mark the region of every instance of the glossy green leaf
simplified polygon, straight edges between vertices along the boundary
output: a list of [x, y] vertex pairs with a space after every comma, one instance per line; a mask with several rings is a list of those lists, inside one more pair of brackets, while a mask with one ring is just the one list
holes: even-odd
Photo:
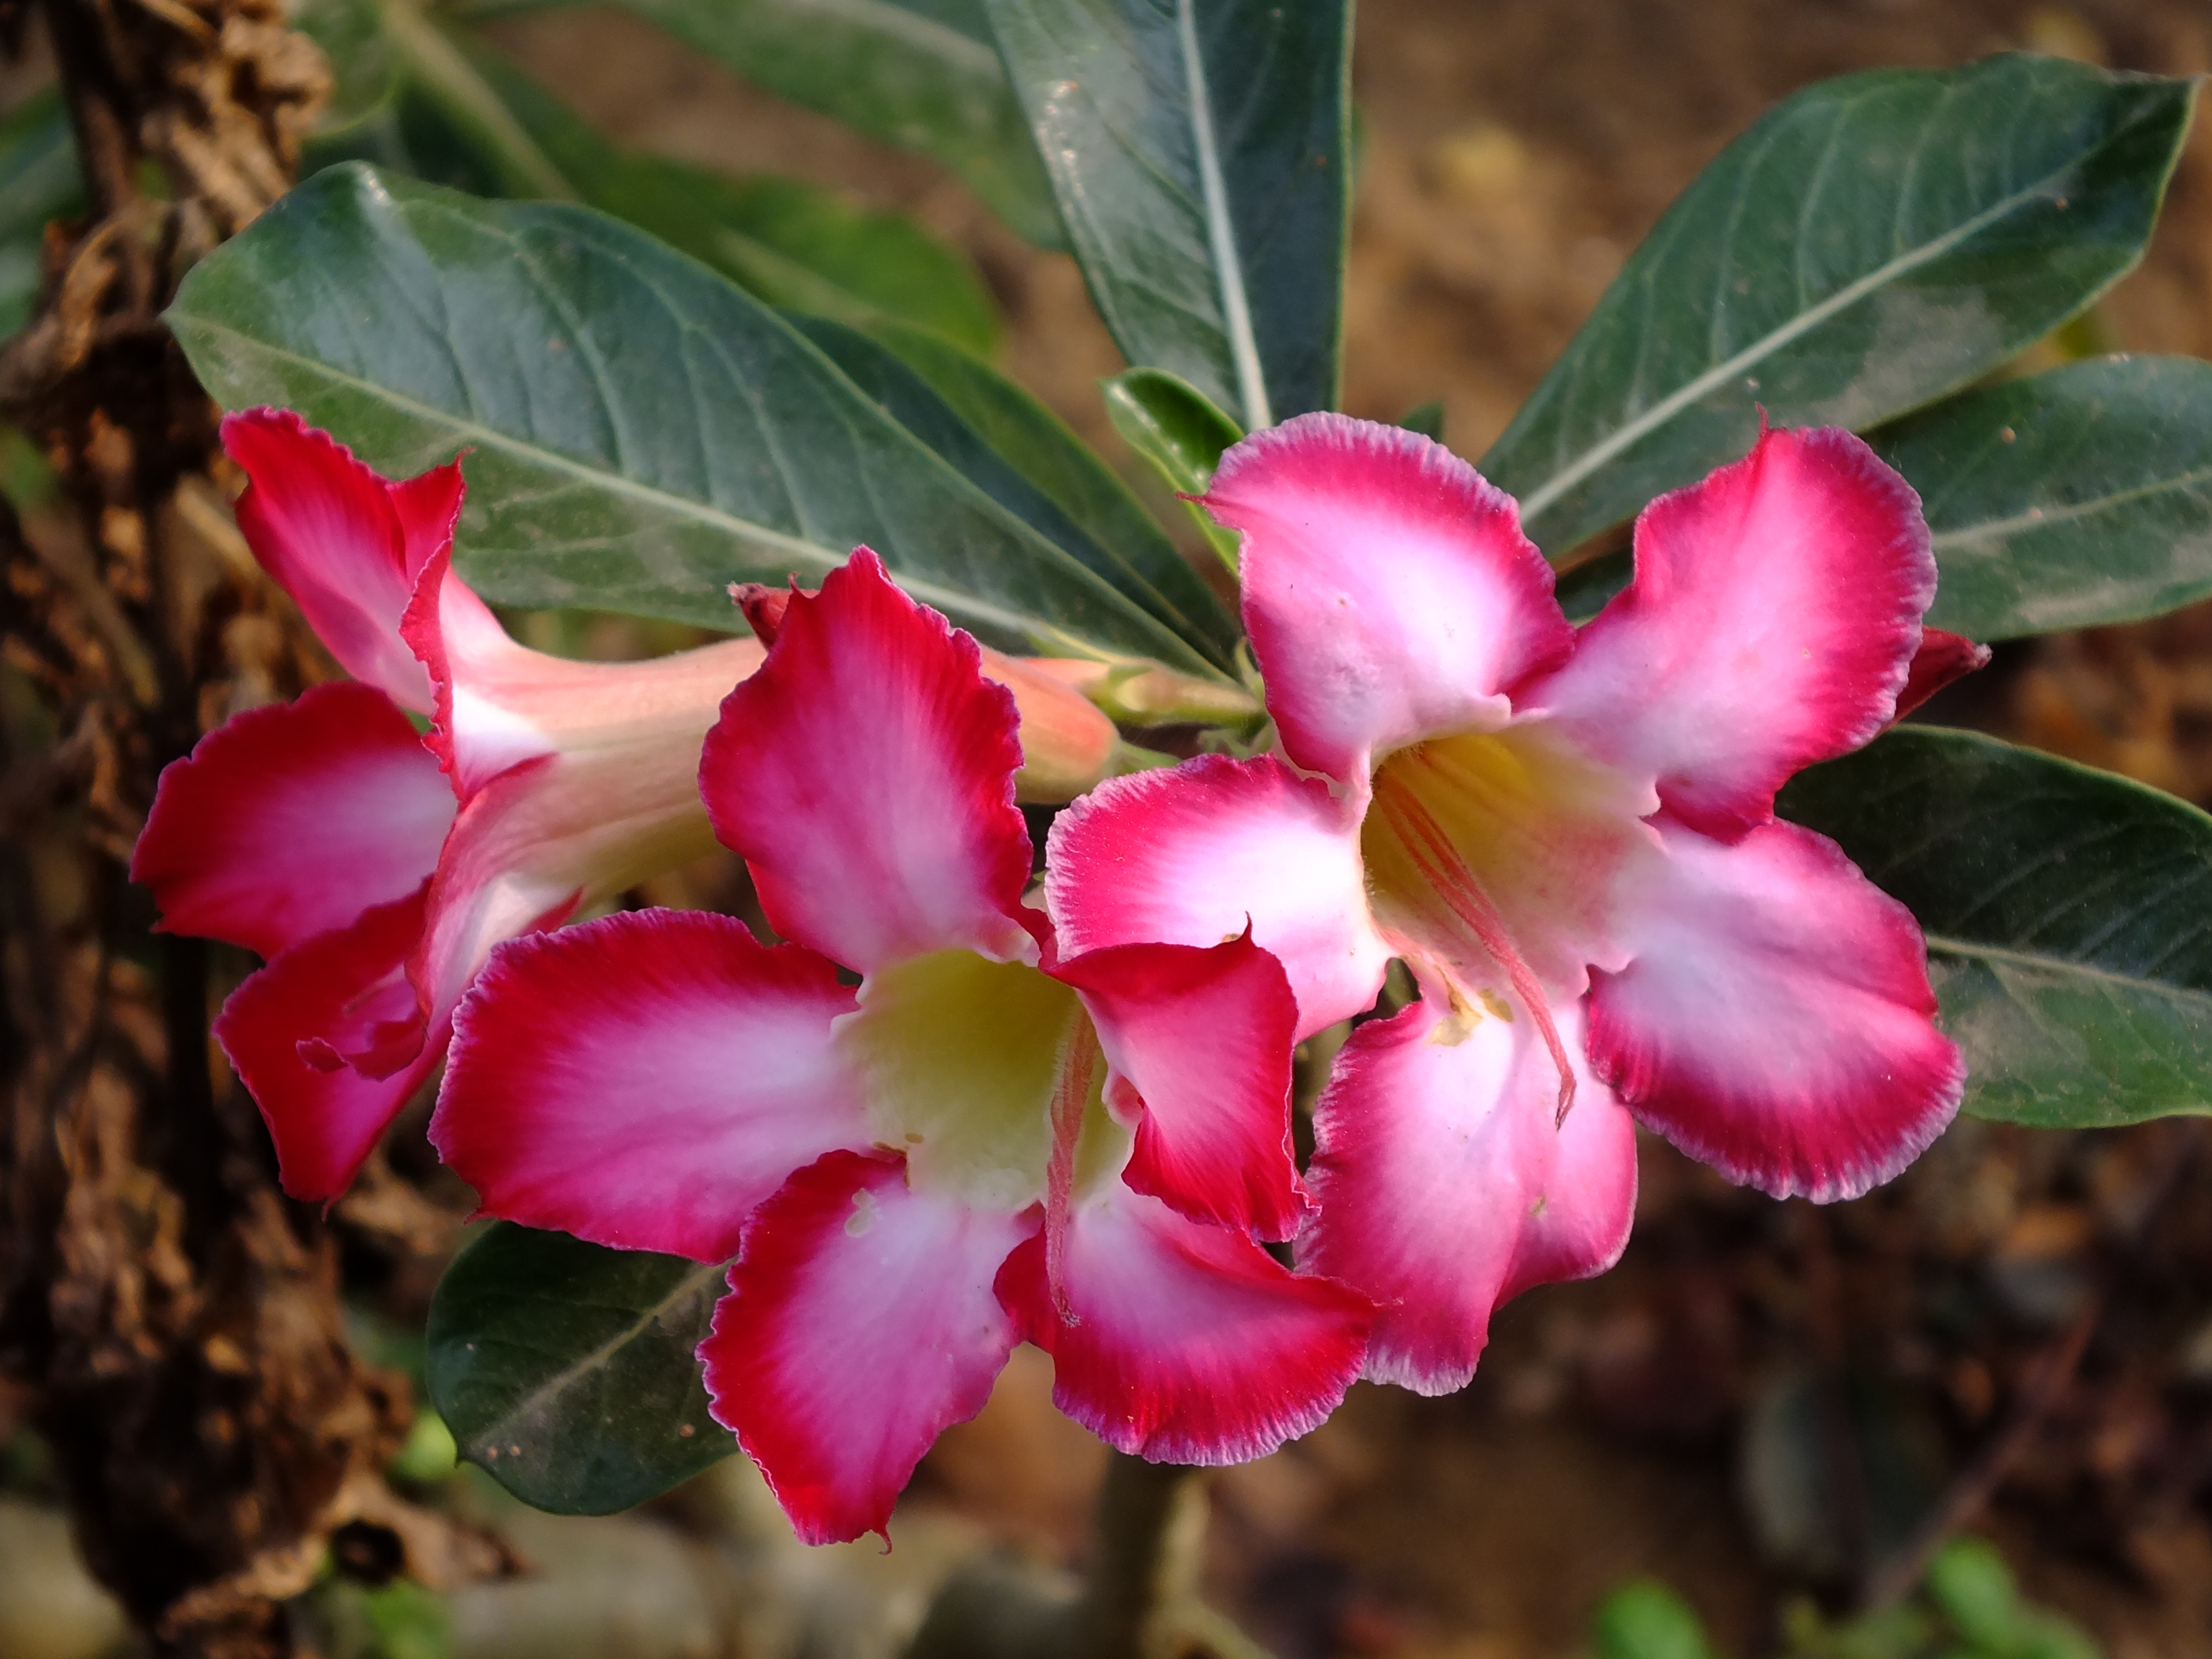
[[734, 1439], [712, 1419], [695, 1350], [709, 1332], [714, 1304], [725, 1290], [724, 1268], [647, 1252], [611, 1250], [563, 1235], [499, 1223], [466, 1247], [438, 1285], [428, 1316], [428, 1389], [460, 1453], [533, 1507], [561, 1513], [605, 1514], [634, 1506], [711, 1466], [736, 1449]]
[[[981, 362], [916, 331], [902, 331], [904, 344], [933, 366], [936, 378], [927, 377], [888, 343], [828, 320], [806, 319], [794, 324], [892, 417], [995, 500], [1225, 669], [1233, 668], [1237, 629], [1166, 536], [1066, 429], [1032, 399]], [[1017, 465], [1009, 447], [1053, 483], [1074, 485], [1083, 505], [1128, 507], [1130, 515], [1107, 520], [1119, 538], [1110, 544]], [[968, 408], [996, 416], [989, 440], [966, 415]], [[955, 387], [965, 409], [940, 390], [940, 383]], [[1084, 462], [1104, 477], [1104, 484], [1083, 471]]]
[[1519, 498], [1530, 534], [1554, 556], [1750, 447], [1762, 404], [1776, 424], [1868, 426], [1914, 409], [1980, 377], [2090, 303], [2140, 258], [2191, 116], [2192, 82], [2108, 72], [2062, 60], [2002, 56], [1956, 70], [1883, 70], [1814, 85], [1776, 106], [1698, 176], [1631, 259], [1560, 361], [1480, 465], [1486, 477]]
[[[1171, 374], [1154, 369], [1133, 369], [1101, 382], [1109, 419], [1117, 433], [1179, 495], [1194, 496], [1205, 493], [1222, 453], [1244, 435], [1235, 422], [1194, 388]], [[1193, 502], [1186, 506], [1208, 543], [1233, 574], [1237, 568], [1238, 544], [1237, 535], [1219, 526]]]
[[792, 179], [723, 174], [612, 144], [536, 81], [479, 42], [434, 24], [399, 0], [383, 0], [384, 52], [398, 67], [389, 109], [319, 138], [312, 148], [308, 172], [344, 159], [365, 160], [478, 195], [582, 201], [630, 222], [715, 268], [765, 301], [863, 325], [891, 318], [940, 331], [975, 350], [990, 351], [998, 333], [998, 312], [969, 263], [901, 215], [865, 210], [828, 188]]
[[982, 0], [1052, 177], [1068, 235], [1100, 313], [1132, 366], [1171, 370], [1255, 430], [1302, 412], [1334, 406], [1337, 392], [1348, 204], [1349, 0]]
[[1874, 881], [1909, 906], [1924, 927], [1943, 1027], [1960, 1045], [1970, 1068], [1965, 1109], [1977, 1115], [2049, 1127], [2103, 1127], [2172, 1114], [2212, 1112], [2212, 817], [2169, 795], [2110, 775], [1968, 732], [1905, 726], [1852, 756], [1809, 769], [1787, 787], [1778, 805], [1784, 816], [1833, 837]]
[[767, 89], [894, 145], [931, 156], [952, 169], [1018, 234], [1041, 246], [1060, 246], [1062, 236], [1048, 182], [994, 47], [977, 0], [841, 0], [830, 6], [800, 0], [619, 0], [627, 9], [650, 19], [701, 52]]
[[0, 123], [0, 337], [15, 333], [27, 323], [43, 281], [44, 227], [49, 221], [75, 216], [82, 208], [82, 186], [67, 112], [58, 91], [50, 88], [33, 96]]
[[1929, 623], [1981, 641], [2133, 620], [2166, 611], [2212, 593], [2212, 365], [2195, 359], [2120, 356], [2084, 362], [1959, 395], [1873, 435], [1876, 449], [1921, 492], [1942, 575]]
[[583, 207], [482, 202], [352, 165], [319, 173], [192, 270], [167, 318], [204, 385], [229, 408], [270, 402], [298, 409], [387, 473], [404, 475], [469, 447], [471, 489], [458, 550], [463, 573], [490, 599], [516, 605], [610, 609], [726, 628], [730, 580], [817, 580], [862, 542], [875, 547], [908, 591], [1000, 644], [1142, 655], [1201, 672], [1205, 662], [1165, 627], [1001, 507], [888, 417], [785, 321], [708, 270], [633, 228]]

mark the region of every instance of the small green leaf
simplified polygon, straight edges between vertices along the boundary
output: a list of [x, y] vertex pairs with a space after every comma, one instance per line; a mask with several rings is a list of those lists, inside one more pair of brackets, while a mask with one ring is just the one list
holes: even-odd
[[[1145, 538], [1109, 548], [981, 434], [937, 386], [882, 342], [824, 319], [797, 319], [794, 324], [885, 412], [995, 500], [1226, 670], [1233, 667], [1237, 631], [1163, 532], [1132, 502]], [[949, 345], [938, 345], [933, 356], [927, 337], [904, 331], [906, 343], [933, 363], [939, 380], [957, 385], [968, 405], [1018, 417], [1019, 390]], [[1076, 458], [1091, 459], [1063, 426], [1023, 427], [1003, 418], [994, 425], [997, 436], [1012, 439], [1057, 483], [1077, 479]], [[1063, 436], [1068, 450], [1054, 448]]]
[[468, 505], [457, 548], [463, 574], [490, 599], [520, 606], [612, 610], [729, 628], [728, 582], [819, 579], [863, 542], [875, 548], [908, 591], [1004, 647], [1152, 657], [1188, 672], [1211, 671], [1172, 631], [1003, 507], [893, 422], [785, 321], [708, 270], [622, 222], [574, 205], [482, 202], [350, 165], [321, 173], [194, 268], [167, 316], [202, 381], [228, 408], [270, 402], [300, 410], [388, 474], [404, 476], [470, 448]]
[[1807, 770], [1782, 792], [1782, 814], [1835, 839], [1872, 880], [1910, 907], [1925, 931], [1942, 1027], [1960, 1045], [1969, 1069], [1964, 1109], [1975, 1115], [2052, 1127], [2106, 1127], [2174, 1114], [2212, 1113], [2212, 817], [2179, 799], [2118, 777], [1968, 732], [1905, 726], [1855, 754]]
[[1921, 491], [1942, 575], [1929, 623], [1982, 641], [2127, 621], [2156, 615], [2212, 594], [2212, 365], [2194, 359], [2120, 356], [2087, 361], [1959, 395], [1873, 434], [1876, 450]]
[[[1205, 493], [1222, 453], [1244, 435], [1235, 422], [1188, 382], [1164, 370], [1139, 368], [1101, 382], [1107, 411], [1115, 430], [1180, 495], [1194, 496]], [[1192, 504], [1191, 514], [1210, 544], [1232, 572], [1237, 568], [1237, 539]]]
[[2058, 59], [2002, 56], [1955, 70], [1881, 70], [1810, 86], [1771, 110], [1693, 181], [1629, 262], [1564, 356], [1480, 465], [1485, 476], [1518, 497], [1530, 535], [1554, 556], [1750, 447], [1762, 405], [1776, 424], [1871, 426], [1977, 380], [2089, 304], [2140, 258], [2190, 121], [2193, 82], [2106, 72]]
[[708, 1468], [737, 1449], [732, 1437], [712, 1419], [696, 1354], [725, 1287], [723, 1268], [647, 1252], [609, 1250], [567, 1236], [499, 1223], [467, 1247], [447, 1271], [433, 1298], [428, 1323], [428, 1389], [465, 1460], [479, 1465], [521, 1500], [554, 1513], [605, 1514], [630, 1507]]
[[2001, 1652], [2009, 1651], [2019, 1643], [2023, 1613], [2013, 1574], [1999, 1552], [1992, 1545], [1978, 1539], [1956, 1539], [1947, 1544], [1927, 1568], [1926, 1587], [1931, 1598], [1964, 1639]]
[[82, 187], [67, 112], [57, 89], [49, 88], [34, 95], [0, 123], [0, 337], [15, 334], [28, 322], [44, 279], [44, 227], [51, 221], [71, 217], [82, 211]]
[[1348, 204], [1350, 3], [1336, 0], [981, 0], [1056, 190], [1062, 219], [1100, 314], [1131, 365], [1175, 372], [1254, 430], [1335, 404]]
[[1596, 1659], [1711, 1659], [1711, 1653], [1698, 1615], [1683, 1598], [1657, 1579], [1635, 1579], [1613, 1590], [1601, 1604], [1593, 1620]]
[[619, 0], [704, 54], [769, 90], [897, 147], [927, 155], [951, 168], [1018, 234], [1042, 246], [1063, 245], [1051, 189], [975, 0], [841, 0], [835, 5], [792, 3], [790, 0]]

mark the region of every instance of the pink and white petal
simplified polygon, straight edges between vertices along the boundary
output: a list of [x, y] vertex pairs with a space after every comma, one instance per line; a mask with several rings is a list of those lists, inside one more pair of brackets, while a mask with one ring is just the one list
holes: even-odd
[[1110, 946], [1146, 942], [1211, 946], [1245, 934], [1281, 963], [1298, 1005], [1297, 1040], [1371, 1006], [1393, 953], [1371, 921], [1360, 850], [1358, 805], [1334, 798], [1324, 781], [1303, 777], [1273, 757], [1243, 762], [1204, 756], [1173, 768], [1111, 779], [1059, 816], [1050, 833], [1045, 892], [1061, 949], [1071, 957]]
[[884, 1536], [895, 1500], [941, 1431], [980, 1412], [1016, 1338], [993, 1282], [1009, 1251], [1038, 1226], [1034, 1211], [1007, 1215], [913, 1192], [899, 1156], [837, 1152], [800, 1170], [755, 1212], [709, 1336], [700, 1348], [714, 1412], [761, 1468], [805, 1543], [848, 1541], [871, 1530]]
[[450, 552], [466, 494], [459, 456], [451, 462], [406, 480], [387, 482], [386, 489], [400, 527], [403, 572], [411, 591], [432, 558]]
[[1358, 1375], [1372, 1310], [1366, 1298], [1328, 1279], [1291, 1274], [1243, 1233], [1188, 1219], [1157, 1200], [1109, 1181], [1077, 1205], [1070, 1218], [1062, 1255], [1062, 1285], [1074, 1323], [1063, 1322], [1048, 1280], [1043, 1239], [1026, 1241], [1007, 1261], [998, 1290], [1022, 1337], [1054, 1357], [1056, 1406], [1116, 1449], [1149, 1461], [1211, 1465], [1255, 1459], [1319, 1426]]
[[465, 801], [495, 777], [514, 767], [552, 754], [558, 745], [520, 708], [505, 707], [484, 696], [482, 688], [542, 657], [514, 641], [483, 601], [452, 571], [450, 548], [434, 553], [419, 574], [399, 625], [399, 633], [428, 675], [433, 690], [432, 730], [428, 742], [450, 775], [454, 793]]
[[[240, 529], [263, 568], [290, 595], [316, 634], [350, 674], [380, 688], [411, 712], [428, 713], [432, 706], [428, 680], [398, 632], [413, 588], [409, 533], [434, 523], [433, 495], [444, 487], [417, 483], [408, 492], [406, 523], [392, 499], [388, 482], [354, 458], [351, 452], [290, 411], [264, 408], [226, 416], [221, 431], [226, 452], [249, 475], [249, 487], [234, 505]], [[459, 495], [458, 465], [452, 492]]]
[[[276, 1146], [283, 1189], [296, 1200], [328, 1201], [342, 1195], [386, 1127], [434, 1069], [446, 1048], [447, 1029], [422, 1027], [402, 968], [420, 926], [424, 902], [420, 891], [404, 900], [371, 908], [352, 923], [297, 943], [248, 978], [228, 999], [213, 1025], [214, 1034], [259, 1108]], [[343, 1054], [369, 1043], [376, 1030], [410, 1023], [416, 1035], [414, 1052], [380, 1077], [369, 1078], [344, 1062]]]
[[1733, 1180], [1774, 1194], [1828, 1201], [1855, 1197], [1901, 1172], [1948, 1124], [1960, 1102], [1965, 1070], [1955, 1046], [1936, 1028], [1923, 937], [1911, 914], [1868, 881], [1831, 841], [1797, 826], [1777, 821], [1726, 845], [1662, 817], [1656, 821], [1668, 855], [1665, 869], [1624, 895], [1623, 927], [1636, 955], [1623, 972], [1593, 974], [1589, 1048], [1594, 1070], [1610, 1083], [1641, 1121]]
[[1657, 782], [1663, 803], [1683, 821], [1717, 835], [1770, 819], [1774, 793], [1796, 770], [1861, 746], [1890, 721], [1921, 637], [1921, 617], [1935, 592], [1936, 568], [1917, 495], [1859, 439], [1838, 428], [1765, 431], [1749, 455], [1697, 484], [1654, 500], [1636, 522], [1636, 578], [1580, 634], [1571, 662], [1516, 700], [1524, 707], [1554, 710], [1598, 757]]
[[1901, 720], [1930, 698], [1961, 678], [1986, 665], [1993, 655], [1989, 647], [1943, 630], [1923, 627], [1920, 646], [1911, 663], [1905, 684], [1897, 696], [1893, 718]]
[[1060, 963], [1054, 975], [1080, 992], [1110, 1068], [1106, 1102], [1135, 1129], [1133, 1148], [1122, 1177], [1130, 1188], [1159, 1198], [1186, 1216], [1279, 1240], [1293, 1236], [1306, 1208], [1293, 1160], [1289, 1104], [1296, 1006], [1279, 964], [1247, 937], [1208, 948], [1170, 945], [1113, 946]]
[[707, 740], [699, 781], [717, 836], [748, 861], [766, 915], [775, 930], [864, 973], [930, 951], [964, 947], [999, 960], [1035, 960], [1035, 945], [1020, 917], [1031, 847], [1012, 793], [1021, 754], [1013, 696], [981, 676], [975, 641], [896, 589], [876, 555], [863, 547], [826, 579], [818, 595], [793, 594], [763, 667], [731, 691]]
[[1502, 726], [1515, 684], [1565, 659], [1573, 635], [1554, 598], [1552, 569], [1522, 532], [1516, 504], [1437, 443], [1398, 428], [1316, 412], [1243, 440], [1224, 455], [1202, 503], [1218, 521], [1243, 533], [1243, 613], [1287, 756], [1300, 766], [1357, 785], [1382, 754], [1427, 736]]
[[[1396, 1015], [1357, 1027], [1340, 1054], [1316, 1112], [1316, 1149], [1307, 1174], [1316, 1210], [1298, 1240], [1300, 1269], [1328, 1275], [1370, 1296], [1378, 1307], [1364, 1374], [1428, 1395], [1453, 1392], [1469, 1382], [1486, 1343], [1493, 1309], [1528, 1285], [1601, 1272], [1625, 1245], [1635, 1190], [1633, 1126], [1610, 1094], [1577, 1066], [1576, 1100], [1565, 1126], [1556, 1125], [1559, 1073], [1532, 1020], [1454, 1012], [1442, 990], [1435, 987]], [[1552, 1011], [1571, 1054], [1579, 1047], [1580, 1023], [1571, 1003]]]
[[429, 1137], [447, 1163], [477, 1189], [483, 1212], [617, 1248], [649, 1249], [714, 1262], [736, 1254], [745, 1218], [792, 1174], [833, 1149], [868, 1144], [856, 1085], [831, 1047], [831, 1022], [854, 1006], [831, 963], [797, 946], [763, 947], [738, 921], [709, 913], [653, 910], [611, 915], [571, 928], [512, 940], [495, 951], [453, 1018], [454, 1042]]
[[429, 877], [455, 811], [450, 790], [407, 717], [379, 690], [356, 681], [313, 686], [294, 702], [243, 711], [201, 739], [190, 756], [167, 767], [132, 856], [131, 878], [152, 889], [166, 932], [221, 939], [270, 957], [298, 941], [352, 921], [366, 908], [408, 897]]

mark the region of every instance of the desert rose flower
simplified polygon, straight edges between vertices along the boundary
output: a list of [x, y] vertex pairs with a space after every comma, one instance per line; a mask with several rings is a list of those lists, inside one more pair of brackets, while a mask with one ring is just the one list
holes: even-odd
[[[236, 509], [248, 545], [354, 680], [314, 687], [291, 704], [240, 714], [166, 771], [133, 860], [133, 876], [153, 888], [167, 930], [229, 940], [268, 958], [228, 1001], [214, 1029], [268, 1122], [289, 1193], [325, 1200], [343, 1192], [384, 1128], [444, 1056], [453, 1008], [494, 942], [565, 918], [714, 844], [696, 790], [697, 755], [723, 696], [763, 659], [761, 644], [740, 638], [645, 662], [570, 662], [520, 647], [449, 566], [464, 486], [458, 463], [404, 482], [386, 481], [292, 413], [264, 409], [228, 417], [223, 442], [251, 481]], [[1111, 722], [1071, 691], [1038, 714], [1051, 727], [1046, 787], [1073, 792], [1097, 775], [1115, 741]]]
[[827, 1542], [884, 1528], [895, 1498], [941, 1429], [978, 1411], [1015, 1340], [1027, 1339], [1054, 1354], [1060, 1407], [1121, 1449], [1157, 1459], [1210, 1463], [1256, 1456], [1322, 1421], [1360, 1367], [1370, 1310], [1365, 1297], [1280, 1267], [1253, 1238], [1288, 1237], [1305, 1210], [1289, 1146], [1290, 1054], [1296, 1006], [1279, 965], [1243, 935], [1062, 956], [1047, 917], [1024, 904], [1032, 849], [1013, 797], [1021, 755], [1013, 694], [981, 676], [975, 643], [900, 593], [866, 549], [811, 595], [788, 601], [764, 667], [731, 692], [704, 752], [700, 783], [718, 836], [748, 861], [765, 915], [787, 944], [761, 945], [738, 921], [707, 913], [631, 912], [501, 945], [462, 1005], [431, 1139], [492, 1214], [597, 1242], [736, 1263], [702, 1354], [714, 1412], [763, 1470], [803, 1539]]
[[1106, 784], [1055, 824], [1048, 889], [1065, 949], [1086, 951], [1146, 941], [1208, 942], [1245, 929], [1284, 963], [1298, 1002], [1301, 1037], [1370, 1006], [1394, 955], [1413, 968], [1420, 1000], [1353, 1031], [1317, 1108], [1313, 1218], [1298, 1241], [1300, 1265], [1364, 1289], [1379, 1304], [1368, 1375], [1439, 1393], [1468, 1380], [1496, 1304], [1528, 1285], [1601, 1271], [1625, 1245], [1635, 1191], [1634, 1121], [1741, 1182], [1825, 1201], [1854, 1195], [1896, 1174], [1948, 1123], [1963, 1085], [1958, 1051], [1937, 1030], [1919, 929], [1823, 837], [1774, 817], [1775, 792], [1797, 769], [1863, 745], [1915, 699], [1987, 654], [1921, 625], [1936, 576], [1917, 497], [1858, 440], [1839, 430], [1765, 431], [1750, 456], [1649, 506], [1634, 527], [1635, 580], [1584, 629], [1569, 626], [1512, 501], [1436, 443], [1391, 427], [1315, 414], [1248, 439], [1224, 455], [1204, 505], [1243, 537], [1243, 611], [1279, 733], [1279, 754], [1242, 763], [1214, 757]]

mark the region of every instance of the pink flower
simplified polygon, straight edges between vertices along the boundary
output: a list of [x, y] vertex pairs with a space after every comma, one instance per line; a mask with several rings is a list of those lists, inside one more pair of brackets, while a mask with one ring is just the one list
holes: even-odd
[[[464, 488], [458, 463], [392, 483], [291, 413], [263, 409], [225, 420], [224, 445], [251, 479], [237, 515], [254, 554], [356, 680], [315, 686], [291, 704], [254, 709], [230, 720], [165, 772], [133, 861], [133, 877], [153, 888], [167, 930], [228, 939], [269, 959], [228, 1000], [214, 1029], [268, 1122], [288, 1193], [325, 1200], [343, 1192], [386, 1126], [444, 1055], [453, 1009], [495, 941], [563, 918], [712, 843], [696, 790], [696, 758], [720, 697], [763, 657], [757, 641], [734, 640], [645, 663], [568, 662], [519, 647], [448, 565]], [[408, 714], [431, 720], [422, 737]]]
[[812, 596], [793, 598], [763, 669], [732, 691], [708, 742], [700, 781], [719, 837], [747, 860], [768, 920], [789, 943], [763, 947], [736, 921], [702, 913], [633, 912], [501, 946], [463, 1005], [431, 1139], [492, 1214], [610, 1244], [736, 1262], [702, 1356], [715, 1413], [764, 1471], [804, 1539], [823, 1542], [884, 1529], [894, 1498], [940, 1430], [978, 1411], [1014, 1341], [1026, 1338], [1054, 1355], [1060, 1407], [1119, 1448], [1153, 1458], [1212, 1463], [1258, 1455], [1321, 1422], [1359, 1369], [1370, 1309], [1363, 1297], [1280, 1267], [1252, 1238], [1288, 1237], [1305, 1208], [1290, 1154], [1288, 1101], [1293, 1001], [1280, 967], [1235, 927], [1195, 945], [1144, 944], [1063, 957], [1047, 917], [1024, 906], [1032, 849], [1013, 799], [1021, 753], [1012, 694], [981, 676], [975, 643], [900, 593], [866, 549]]
[[1471, 1376], [1494, 1305], [1529, 1285], [1602, 1271], [1625, 1246], [1635, 1193], [1634, 1120], [1741, 1182], [1825, 1201], [1857, 1194], [1901, 1170], [1950, 1121], [1963, 1084], [1958, 1052], [1937, 1030], [1919, 929], [1826, 839], [1774, 818], [1775, 791], [1797, 769], [1862, 745], [1892, 720], [1912, 668], [1917, 697], [1987, 654], [1921, 625], [1936, 576], [1917, 496], [1860, 442], [1841, 430], [1765, 431], [1749, 457], [1650, 505], [1636, 523], [1634, 582], [1579, 633], [1566, 623], [1513, 501], [1437, 444], [1392, 428], [1316, 414], [1247, 440], [1225, 455], [1204, 504], [1242, 535], [1245, 612], [1282, 757], [1206, 759], [1106, 784], [1055, 824], [1047, 890], [1066, 948], [1088, 951], [1145, 941], [1207, 942], [1246, 928], [1288, 971], [1303, 1037], [1370, 1006], [1394, 955], [1413, 968], [1419, 1001], [1353, 1031], [1317, 1109], [1314, 1218], [1299, 1238], [1301, 1265], [1366, 1291], [1380, 1304], [1367, 1374], [1435, 1393]]

